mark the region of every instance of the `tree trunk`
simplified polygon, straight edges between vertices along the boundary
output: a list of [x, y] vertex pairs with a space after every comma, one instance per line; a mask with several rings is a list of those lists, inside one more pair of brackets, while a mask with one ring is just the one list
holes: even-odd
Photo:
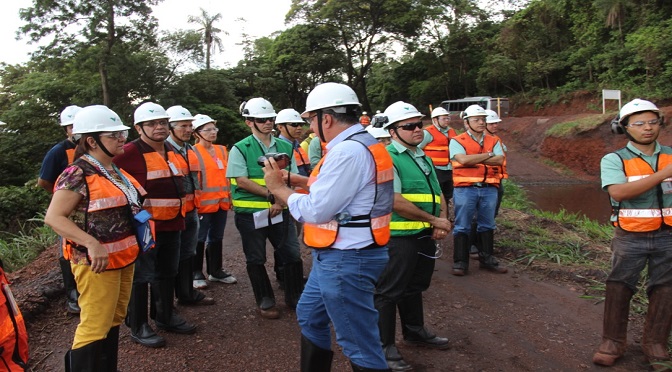
[[116, 41], [115, 24], [114, 1], [107, 1], [107, 34], [105, 46], [99, 62], [99, 72], [101, 80], [101, 84], [103, 100], [103, 105], [110, 107], [111, 105], [111, 99], [109, 90], [109, 86], [107, 64], [112, 52], [112, 49]]

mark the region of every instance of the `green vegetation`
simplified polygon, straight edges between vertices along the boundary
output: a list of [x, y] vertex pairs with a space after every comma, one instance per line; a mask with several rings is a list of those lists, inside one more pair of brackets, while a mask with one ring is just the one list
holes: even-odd
[[38, 217], [29, 219], [27, 222], [21, 225], [17, 233], [3, 233], [0, 237], [0, 258], [2, 258], [5, 269], [10, 272], [26, 265], [32, 261], [43, 251], [57, 242], [57, 236], [54, 231], [43, 223], [43, 215]]
[[550, 137], [567, 137], [592, 130], [602, 125], [607, 121], [614, 117], [614, 114], [606, 114], [602, 115], [592, 115], [573, 121], [565, 122], [556, 124], [547, 130], [545, 134]]

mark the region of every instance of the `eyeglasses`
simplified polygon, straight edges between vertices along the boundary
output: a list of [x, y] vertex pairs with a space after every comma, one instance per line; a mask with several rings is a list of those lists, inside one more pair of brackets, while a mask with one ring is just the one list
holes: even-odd
[[142, 125], [144, 127], [154, 128], [160, 125], [161, 126], [167, 127], [169, 124], [168, 120], [164, 119], [165, 120], [157, 120], [144, 122]]
[[124, 131], [120, 131], [108, 133], [101, 133], [100, 137], [105, 137], [118, 140], [121, 139], [127, 139], [128, 137], [128, 130], [122, 130]]
[[189, 124], [187, 125], [180, 125], [172, 127], [175, 129], [186, 130], [191, 130], [193, 129], [193, 125]]
[[423, 124], [420, 120], [419, 122], [410, 123], [402, 125], [398, 125], [395, 129], [401, 129], [407, 131], [413, 131], [416, 129], [421, 129], [423, 128]]
[[216, 128], [203, 129], [198, 132], [210, 133], [208, 132], [213, 132], [217, 133], [219, 130], [219, 129], [215, 127]]
[[287, 125], [288, 125], [294, 128], [300, 127], [306, 124], [304, 123], [298, 123], [294, 122], [296, 123], [281, 123]]
[[310, 125], [310, 124], [313, 120], [315, 118], [319, 115], [317, 114], [313, 114], [315, 115], [309, 116], [309, 117], [305, 119], [307, 124]]
[[641, 128], [644, 124], [648, 124], [651, 126], [656, 126], [661, 124], [662, 122], [663, 121], [659, 118], [651, 120], [644, 122], [646, 121], [638, 121], [627, 124], [631, 127]]
[[269, 121], [273, 123], [274, 121], [275, 123], [275, 118], [269, 117], [271, 118], [249, 118], [253, 121], [258, 124], [263, 124]]

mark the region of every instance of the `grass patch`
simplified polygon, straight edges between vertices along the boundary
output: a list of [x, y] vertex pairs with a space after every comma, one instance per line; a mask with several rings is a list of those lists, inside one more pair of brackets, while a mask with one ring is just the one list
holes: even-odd
[[614, 116], [611, 114], [591, 115], [577, 120], [566, 122], [556, 124], [546, 131], [546, 136], [555, 137], [566, 137], [595, 129], [606, 121], [610, 120]]
[[43, 215], [31, 219], [21, 224], [18, 233], [4, 233], [0, 239], [0, 252], [5, 268], [8, 272], [18, 269], [26, 265], [32, 261], [43, 251], [47, 248], [54, 245], [57, 240], [57, 234], [48, 226], [44, 225]]

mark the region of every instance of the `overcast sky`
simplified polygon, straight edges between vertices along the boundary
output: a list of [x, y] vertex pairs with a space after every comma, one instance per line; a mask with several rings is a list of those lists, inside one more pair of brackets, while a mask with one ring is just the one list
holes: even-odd
[[[215, 24], [221, 29], [227, 31], [230, 35], [220, 34], [224, 44], [224, 52], [216, 54], [212, 63], [217, 67], [233, 67], [243, 56], [242, 47], [235, 44], [241, 42], [241, 36], [243, 32], [254, 38], [262, 37], [285, 28], [284, 19], [290, 8], [291, 0], [245, 0], [241, 1], [221, 0], [165, 0], [155, 8], [153, 14], [159, 21], [159, 30], [190, 29], [197, 29], [196, 25], [187, 23], [188, 15], [200, 16], [200, 8], [204, 9], [210, 14], [222, 13], [222, 20]], [[0, 62], [11, 64], [22, 63], [29, 60], [28, 54], [36, 47], [27, 44], [26, 39], [16, 40], [16, 31], [23, 24], [18, 15], [19, 9], [32, 6], [32, 0], [2, 0], [2, 9], [0, 15]], [[243, 23], [236, 21], [240, 17], [245, 18], [247, 22]]]

